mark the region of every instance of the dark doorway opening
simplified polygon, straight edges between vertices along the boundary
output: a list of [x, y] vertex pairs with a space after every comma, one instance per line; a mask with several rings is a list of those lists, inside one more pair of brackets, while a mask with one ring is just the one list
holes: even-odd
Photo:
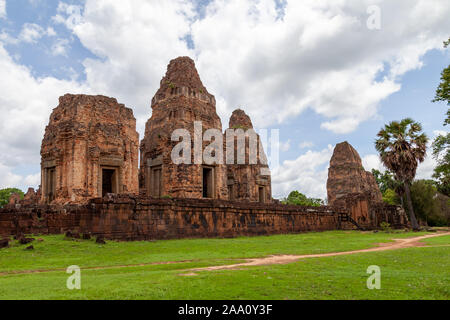
[[235, 199], [234, 194], [234, 185], [228, 185], [229, 200], [232, 201], [236, 200]]
[[259, 202], [261, 203], [265, 203], [265, 192], [264, 187], [259, 187]]
[[213, 198], [213, 169], [204, 167], [203, 170], [203, 198]]
[[49, 203], [55, 200], [56, 186], [56, 168], [51, 168], [47, 169], [47, 195], [48, 201]]
[[151, 195], [154, 197], [160, 197], [162, 196], [161, 192], [162, 186], [162, 169], [161, 167], [157, 167], [152, 169], [152, 184], [151, 188], [152, 190]]
[[116, 170], [112, 169], [102, 169], [102, 196], [104, 196], [109, 193], [115, 193], [115, 176]]

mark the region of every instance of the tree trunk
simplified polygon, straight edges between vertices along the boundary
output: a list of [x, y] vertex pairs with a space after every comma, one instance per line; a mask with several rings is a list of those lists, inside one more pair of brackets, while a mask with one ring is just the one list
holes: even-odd
[[409, 212], [411, 223], [413, 230], [417, 231], [420, 229], [414, 212], [413, 207], [410, 190], [408, 181], [404, 183], [406, 197], [407, 199], [408, 210]]

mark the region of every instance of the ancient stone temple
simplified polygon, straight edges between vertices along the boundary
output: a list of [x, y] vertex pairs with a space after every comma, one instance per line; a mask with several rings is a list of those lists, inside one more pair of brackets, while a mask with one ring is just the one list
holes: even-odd
[[[253, 132], [255, 141], [254, 145], [250, 142], [253, 125], [249, 116], [242, 110], [239, 109], [234, 111], [230, 119], [229, 128], [225, 135], [225, 144], [232, 140], [234, 152], [233, 154], [234, 158], [233, 164], [227, 164], [227, 180], [229, 199], [233, 201], [247, 201], [264, 203], [268, 203], [272, 201], [271, 194], [271, 179], [270, 172], [267, 161], [260, 139], [259, 135]], [[238, 147], [239, 134], [243, 136], [244, 132], [247, 133], [241, 143], [246, 147], [242, 148]], [[251, 156], [250, 147], [253, 147], [255, 152], [254, 157], [256, 161], [251, 161]], [[226, 135], [233, 131], [236, 135], [231, 139], [227, 140]], [[238, 152], [242, 152], [243, 163], [238, 162]], [[231, 146], [227, 146], [228, 151]]]
[[108, 193], [138, 193], [138, 152], [139, 136], [136, 130], [136, 122], [132, 110], [119, 103], [115, 99], [102, 96], [72, 95], [68, 94], [60, 98], [58, 107], [54, 109], [50, 117], [50, 122], [46, 128], [41, 150], [41, 203], [83, 203], [92, 198], [101, 197]]
[[[180, 57], [170, 62], [165, 76], [162, 80], [160, 88], [152, 100], [152, 116], [146, 125], [145, 136], [141, 143], [140, 187], [143, 194], [154, 197], [197, 198], [228, 199], [228, 191], [226, 183], [226, 168], [222, 161], [217, 161], [213, 163], [205, 163], [204, 159], [196, 159], [194, 155], [197, 148], [204, 150], [208, 143], [203, 142], [202, 136], [208, 129], [215, 129], [222, 133], [221, 121], [216, 112], [216, 103], [215, 99], [202, 84], [193, 60], [187, 57]], [[174, 163], [171, 156], [172, 151], [179, 142], [172, 140], [172, 133], [178, 129], [185, 129], [189, 133], [192, 144], [191, 161], [178, 164]], [[195, 124], [199, 135], [194, 133]], [[187, 145], [191, 147], [191, 141], [186, 141]], [[217, 141], [221, 145], [223, 141]], [[220, 158], [220, 154], [216, 156]]]
[[344, 142], [336, 145], [330, 164], [327, 186], [328, 198], [328, 202], [331, 206], [338, 200], [352, 194], [366, 194], [372, 203], [382, 203], [382, 195], [372, 173], [365, 171], [360, 157], [357, 151], [347, 142]]
[[[170, 62], [165, 76], [162, 80], [160, 88], [152, 100], [152, 116], [146, 125], [145, 137], [141, 143], [140, 188], [141, 194], [153, 197], [191, 198], [196, 199], [204, 198], [256, 202], [271, 202], [271, 189], [270, 172], [267, 165], [261, 163], [259, 157], [254, 164], [249, 161], [250, 140], [256, 143], [254, 150], [265, 158], [264, 152], [259, 144], [259, 136], [255, 133], [253, 141], [247, 136], [245, 149], [246, 159], [244, 164], [238, 164], [236, 160], [229, 162], [227, 158], [227, 135], [222, 133], [222, 123], [216, 112], [216, 104], [215, 99], [202, 84], [193, 60], [187, 57], [180, 57]], [[253, 128], [250, 118], [241, 110], [236, 110], [230, 120], [230, 129], [241, 129], [243, 135]], [[173, 152], [179, 144], [185, 142], [188, 154], [182, 163], [174, 163]], [[220, 152], [205, 153], [212, 143], [219, 147]], [[173, 136], [174, 132], [181, 129], [188, 133], [182, 139], [179, 135]], [[237, 137], [230, 141], [235, 143], [231, 148], [237, 157]], [[206, 154], [212, 155], [212, 159], [206, 159]], [[201, 154], [200, 159], [196, 155]]]

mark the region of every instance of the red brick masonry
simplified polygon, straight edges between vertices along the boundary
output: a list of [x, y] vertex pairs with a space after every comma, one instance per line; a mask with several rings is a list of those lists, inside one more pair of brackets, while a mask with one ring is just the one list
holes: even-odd
[[[18, 206], [0, 209], [0, 235], [7, 236], [18, 234], [61, 234], [67, 231], [79, 233], [89, 233], [109, 239], [130, 241], [135, 240], [147, 240], [191, 238], [248, 236], [296, 233], [302, 232], [334, 230], [342, 228], [336, 211], [331, 207], [302, 207], [273, 204], [243, 203], [215, 200], [179, 199], [148, 199], [140, 197], [123, 195], [100, 199], [94, 199], [85, 205], [49, 206], [40, 205], [32, 206]], [[388, 217], [392, 224], [401, 227], [395, 222], [394, 206], [374, 209], [373, 214]], [[386, 217], [379, 220], [386, 221]]]

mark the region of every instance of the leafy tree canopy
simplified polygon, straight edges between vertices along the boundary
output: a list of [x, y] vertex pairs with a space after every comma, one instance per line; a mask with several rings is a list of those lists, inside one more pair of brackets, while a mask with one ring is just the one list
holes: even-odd
[[387, 190], [391, 190], [395, 191], [397, 189], [401, 186], [401, 183], [395, 179], [394, 175], [390, 172], [386, 171], [383, 173], [378, 170], [374, 169], [372, 169], [372, 173], [374, 176], [382, 194], [384, 194]]
[[430, 180], [417, 180], [412, 183], [411, 188], [411, 195], [415, 213], [416, 213], [419, 219], [426, 222], [431, 226], [443, 226], [447, 225], [449, 217], [448, 216], [448, 207], [446, 211], [440, 203], [441, 199], [439, 196], [438, 190], [436, 189], [434, 181]]
[[0, 190], [0, 208], [9, 203], [9, 200], [11, 196], [13, 193], [17, 193], [21, 195], [21, 199], [22, 198], [24, 197], [24, 193], [22, 190], [15, 188], [8, 188]]
[[303, 194], [297, 191], [292, 191], [287, 198], [286, 198], [281, 202], [284, 204], [288, 205], [309, 206], [314, 206], [316, 207], [324, 205], [324, 201], [320, 199], [310, 198], [309, 198]]
[[399, 205], [401, 202], [401, 200], [397, 193], [392, 189], [387, 189], [383, 194], [383, 201], [388, 204], [391, 205]]
[[[447, 68], [442, 71], [441, 76], [441, 81], [436, 91], [436, 95], [433, 101], [436, 102], [440, 101], [447, 102], [447, 104], [450, 104], [450, 64]], [[447, 113], [446, 125], [450, 123], [450, 109]], [[450, 44], [450, 37], [449, 40], [444, 42], [444, 47], [447, 48]]]
[[[437, 184], [438, 190], [446, 196], [450, 196], [450, 132], [445, 135], [441, 135], [436, 138], [433, 144], [433, 157], [437, 160], [438, 164], [434, 171], [433, 178], [437, 180]], [[443, 70], [441, 77], [441, 82], [436, 91], [434, 102], [443, 101], [450, 105], [450, 65], [447, 68]], [[450, 108], [447, 111], [447, 116], [444, 122], [445, 126], [450, 124]], [[449, 40], [444, 42], [444, 47], [448, 47], [450, 44], [450, 37]]]

